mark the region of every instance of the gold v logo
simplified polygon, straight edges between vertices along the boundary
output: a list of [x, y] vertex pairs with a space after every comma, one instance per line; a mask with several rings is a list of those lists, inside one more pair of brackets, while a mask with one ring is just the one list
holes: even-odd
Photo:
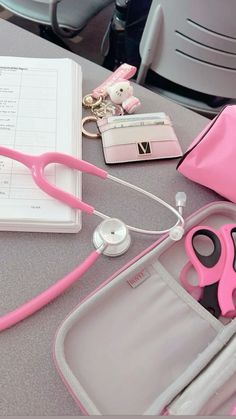
[[142, 143], [137, 143], [138, 147], [138, 151], [140, 155], [145, 154], [150, 154], [151, 152], [150, 143], [148, 142], [140, 142]]

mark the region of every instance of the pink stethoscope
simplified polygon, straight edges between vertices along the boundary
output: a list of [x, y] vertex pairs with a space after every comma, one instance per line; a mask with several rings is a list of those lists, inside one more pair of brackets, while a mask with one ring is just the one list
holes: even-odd
[[[171, 240], [180, 240], [184, 233], [184, 220], [182, 214], [182, 207], [186, 198], [183, 192], [177, 193], [177, 206], [179, 211], [158, 197], [144, 190], [125, 181], [108, 174], [106, 171], [87, 162], [62, 153], [54, 152], [50, 152], [35, 156], [22, 153], [15, 150], [0, 146], [0, 155], [4, 156], [17, 161], [24, 165], [31, 171], [32, 177], [39, 188], [54, 198], [66, 204], [72, 208], [80, 210], [89, 214], [97, 215], [103, 219], [96, 229], [93, 236], [93, 243], [96, 249], [77, 267], [71, 272], [41, 293], [16, 309], [0, 317], [0, 332], [12, 326], [31, 315], [40, 309], [65, 291], [70, 286], [80, 278], [95, 262], [101, 254], [109, 256], [118, 256], [124, 253], [128, 250], [131, 241], [129, 231], [134, 231], [140, 233], [155, 235], [169, 233]], [[45, 177], [44, 170], [47, 165], [54, 163], [61, 164], [70, 168], [99, 177], [104, 180], [109, 179], [135, 190], [141, 193], [163, 205], [178, 217], [175, 226], [165, 230], [159, 231], [146, 230], [126, 225], [120, 220], [116, 218], [112, 218], [96, 210], [91, 206], [85, 203], [78, 198], [64, 191], [49, 183]]]

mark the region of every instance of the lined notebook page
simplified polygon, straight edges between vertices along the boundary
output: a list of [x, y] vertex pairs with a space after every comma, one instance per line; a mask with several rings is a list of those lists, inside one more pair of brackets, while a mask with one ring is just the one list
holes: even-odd
[[[74, 61], [67, 59], [37, 59], [6, 57], [0, 57], [0, 144], [29, 154], [39, 154], [49, 151], [60, 151], [81, 158], [81, 73], [80, 68]], [[13, 230], [48, 231], [79, 231], [81, 222], [79, 212], [72, 209], [48, 196], [36, 186], [27, 168], [21, 164], [4, 157], [0, 156], [0, 229]], [[47, 177], [50, 182], [75, 195], [81, 197], [81, 175], [60, 165], [50, 165], [46, 170]]]

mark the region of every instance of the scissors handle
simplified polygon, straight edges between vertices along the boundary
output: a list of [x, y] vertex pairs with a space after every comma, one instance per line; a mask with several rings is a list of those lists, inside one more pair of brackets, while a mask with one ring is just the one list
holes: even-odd
[[[196, 271], [198, 275], [199, 286], [204, 287], [212, 284], [220, 280], [220, 276], [223, 270], [225, 259], [225, 248], [224, 243], [219, 233], [214, 229], [210, 227], [206, 226], [198, 226], [193, 228], [187, 233], [185, 241], [185, 247], [188, 257]], [[213, 246], [213, 250], [211, 254], [207, 255], [202, 254], [197, 250], [195, 246], [194, 241], [199, 236], [207, 237], [212, 242]]]
[[226, 257], [225, 264], [221, 279], [219, 283], [218, 294], [218, 298], [222, 313], [223, 316], [233, 318], [231, 317], [236, 317], [236, 308], [233, 299], [233, 293], [236, 288], [236, 277], [235, 264], [236, 252], [233, 234], [236, 233], [236, 224], [227, 224], [221, 227], [220, 231], [224, 240], [226, 249]]
[[180, 282], [185, 290], [196, 300], [208, 311], [217, 318], [221, 315], [221, 310], [218, 301], [218, 286], [219, 282], [209, 285], [203, 288], [197, 285], [192, 285], [189, 281], [187, 277], [188, 272], [192, 268], [192, 264], [189, 260], [181, 270], [180, 275]]
[[202, 296], [203, 292], [203, 288], [199, 287], [201, 286], [191, 284], [191, 283], [188, 279], [188, 273], [192, 267], [192, 263], [189, 261], [187, 261], [187, 262], [183, 267], [180, 273], [180, 277], [179, 278], [180, 282], [183, 287], [195, 300], [199, 301]]
[[221, 311], [218, 301], [218, 286], [219, 282], [216, 282], [203, 288], [199, 287], [199, 285], [193, 285], [188, 281], [187, 276], [188, 271], [192, 268], [192, 264], [189, 260], [184, 266], [180, 273], [180, 282], [186, 291], [196, 300], [208, 311], [217, 318], [220, 317]]

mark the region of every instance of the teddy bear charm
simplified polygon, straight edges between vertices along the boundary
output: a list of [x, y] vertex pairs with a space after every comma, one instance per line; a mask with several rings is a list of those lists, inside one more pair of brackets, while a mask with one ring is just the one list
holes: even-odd
[[140, 102], [138, 98], [134, 96], [133, 95], [133, 88], [131, 84], [128, 80], [121, 80], [107, 87], [107, 92], [110, 98], [110, 99], [114, 104], [121, 105], [125, 112], [129, 114], [133, 114], [140, 105]]

